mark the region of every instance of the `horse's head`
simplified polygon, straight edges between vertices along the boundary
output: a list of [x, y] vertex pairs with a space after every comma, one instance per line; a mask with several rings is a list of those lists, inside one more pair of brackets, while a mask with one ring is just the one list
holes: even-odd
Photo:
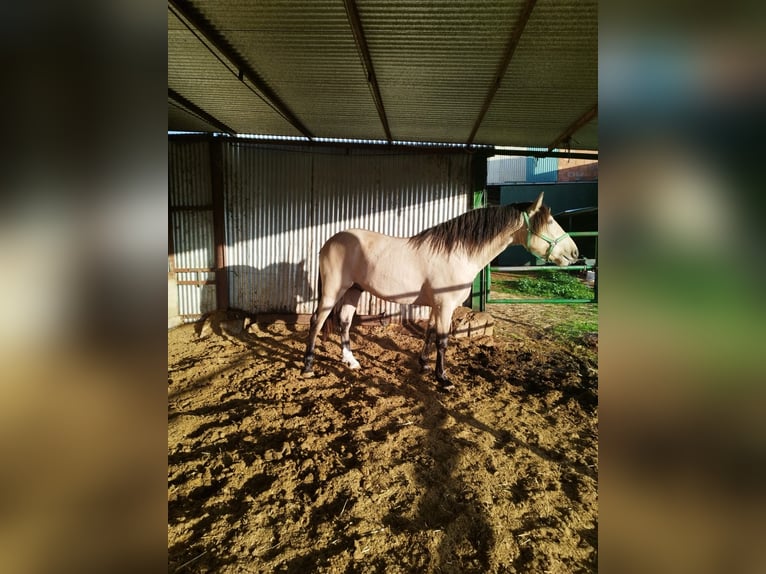
[[566, 266], [574, 263], [579, 257], [579, 251], [574, 241], [560, 226], [554, 219], [548, 207], [543, 204], [543, 193], [541, 192], [536, 201], [530, 204], [522, 213], [525, 224], [522, 228], [526, 234], [525, 246], [527, 250], [542, 259], [560, 266]]

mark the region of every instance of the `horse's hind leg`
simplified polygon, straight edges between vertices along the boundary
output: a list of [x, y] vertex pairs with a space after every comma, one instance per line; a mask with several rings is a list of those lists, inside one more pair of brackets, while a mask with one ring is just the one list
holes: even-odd
[[301, 373], [305, 376], [313, 376], [313, 365], [316, 337], [338, 301], [344, 294], [346, 288], [339, 288], [328, 291], [326, 289], [320, 297], [319, 303], [311, 318], [309, 335], [304, 360], [304, 367]]
[[350, 337], [349, 333], [352, 322], [362, 291], [358, 286], [355, 285], [345, 293], [340, 313], [342, 353], [342, 362], [347, 365], [352, 369], [356, 369], [360, 368], [360, 364], [353, 355], [350, 344]]
[[313, 366], [316, 338], [319, 331], [332, 310], [332, 306], [329, 307], [329, 311], [326, 311], [326, 305], [321, 299], [319, 304], [311, 317], [309, 335], [306, 349], [304, 357], [304, 366], [302, 371], [302, 375], [308, 377], [313, 375]]
[[434, 310], [432, 309], [427, 326], [424, 339], [424, 345], [419, 358], [419, 363], [422, 374], [432, 370], [429, 364], [429, 359], [428, 357], [430, 348], [434, 333], [434, 316], [435, 318]]

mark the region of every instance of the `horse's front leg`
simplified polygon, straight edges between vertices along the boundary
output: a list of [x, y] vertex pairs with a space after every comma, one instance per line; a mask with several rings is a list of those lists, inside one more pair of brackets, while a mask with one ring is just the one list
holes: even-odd
[[448, 343], [448, 339], [449, 333], [445, 334], [437, 334], [437, 345], [436, 368], [436, 378], [439, 383], [441, 390], [449, 391], [454, 389], [454, 385], [449, 379], [446, 374], [445, 361], [445, 356]]
[[436, 378], [439, 384], [440, 390], [447, 391], [453, 390], [454, 386], [446, 375], [445, 358], [451, 324], [452, 314], [454, 310], [454, 306], [446, 306], [439, 309], [436, 319], [436, 333], [437, 345], [436, 368]]
[[434, 313], [432, 309], [427, 326], [424, 339], [424, 345], [419, 358], [420, 369], [422, 373], [426, 373], [432, 370], [428, 358], [430, 346], [433, 339], [434, 331], [433, 325], [434, 317]]

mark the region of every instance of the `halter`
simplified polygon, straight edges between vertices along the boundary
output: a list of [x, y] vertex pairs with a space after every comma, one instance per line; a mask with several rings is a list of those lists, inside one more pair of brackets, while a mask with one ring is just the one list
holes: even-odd
[[530, 248], [530, 243], [532, 235], [536, 235], [548, 243], [549, 246], [545, 254], [545, 261], [548, 262], [551, 254], [556, 245], [561, 241], [570, 236], [567, 232], [555, 239], [553, 239], [544, 234], [532, 232], [529, 217], [526, 211], [522, 211], [522, 215], [527, 226], [527, 232], [526, 247], [529, 252]]

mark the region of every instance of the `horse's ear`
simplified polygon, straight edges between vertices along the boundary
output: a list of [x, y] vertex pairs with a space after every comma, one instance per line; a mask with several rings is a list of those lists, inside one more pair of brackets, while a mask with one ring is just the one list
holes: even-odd
[[543, 198], [544, 192], [541, 192], [535, 202], [534, 201], [528, 210], [528, 214], [531, 215], [537, 212], [541, 207], [543, 202]]

